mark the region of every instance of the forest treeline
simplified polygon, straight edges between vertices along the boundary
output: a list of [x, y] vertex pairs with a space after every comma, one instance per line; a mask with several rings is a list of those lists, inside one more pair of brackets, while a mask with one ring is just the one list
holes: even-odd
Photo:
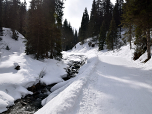
[[[83, 14], [81, 24], [79, 31], [73, 29], [73, 28], [66, 18], [65, 20], [62, 19], [63, 15], [64, 1], [62, 0], [31, 0], [29, 10], [26, 9], [26, 1], [22, 2], [19, 0], [0, 0], [0, 35], [3, 35], [2, 28], [3, 27], [11, 28], [12, 32], [12, 39], [18, 40], [17, 30], [26, 37], [26, 51], [25, 49], [26, 54], [32, 54], [36, 59], [53, 58], [58, 59], [62, 58], [61, 50], [67, 50], [71, 49], [75, 44], [79, 42], [83, 45], [86, 38], [91, 37], [94, 42], [98, 43], [99, 51], [105, 49], [112, 50], [120, 48], [123, 44], [129, 42], [130, 46], [130, 49], [132, 49], [132, 43], [136, 44], [135, 45], [134, 60], [138, 59], [141, 55], [147, 51], [147, 60], [151, 59], [151, 55], [150, 48], [152, 44], [151, 42], [150, 33], [152, 26], [152, 0], [116, 0], [115, 4], [112, 4], [110, 0], [93, 0], [92, 7], [90, 15], [85, 7]], [[125, 31], [124, 37], [122, 39], [121, 30]]]
[[[84, 10], [81, 23], [81, 27], [79, 29], [79, 33], [78, 37], [83, 45], [85, 39], [89, 37], [92, 37], [94, 41], [96, 41], [99, 47], [99, 51], [105, 49], [111, 50], [121, 48], [119, 47], [128, 42], [129, 42], [130, 46], [130, 49], [132, 49], [132, 43], [136, 44], [134, 48], [135, 50], [133, 58], [134, 60], [138, 59], [141, 55], [147, 51], [147, 60], [145, 60], [145, 62], [151, 58], [151, 52], [150, 48], [152, 44], [152, 41], [150, 37], [150, 33], [152, 26], [152, 0], [116, 0], [116, 3], [113, 5], [110, 0], [93, 0], [90, 18], [86, 7], [85, 10]], [[124, 37], [122, 39], [122, 28], [124, 32], [125, 31]]]
[[27, 55], [32, 54], [36, 59], [53, 58], [57, 59], [61, 59], [62, 57], [61, 51], [63, 50], [67, 50], [72, 49], [72, 48], [78, 41], [78, 35], [77, 31], [73, 29], [69, 22], [66, 19], [62, 25], [63, 7], [64, 1], [62, 0], [31, 0], [29, 9], [27, 11], [26, 1], [22, 2], [19, 0], [1, 0], [0, 3], [0, 32], [2, 36], [2, 27], [11, 28], [12, 32], [12, 37], [14, 40], [18, 40], [18, 35], [17, 31], [24, 35], [26, 39], [25, 43], [26, 47], [25, 51]]

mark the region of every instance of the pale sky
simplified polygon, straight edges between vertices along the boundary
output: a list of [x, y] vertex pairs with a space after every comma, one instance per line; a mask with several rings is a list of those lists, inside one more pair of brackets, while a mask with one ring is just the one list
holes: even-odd
[[[66, 0], [66, 1], [64, 0], [64, 4], [65, 2], [64, 6], [65, 8], [64, 7], [64, 12], [63, 21], [65, 18], [69, 21], [67, 22], [70, 22], [72, 27], [78, 30], [80, 26], [82, 17], [85, 7], [87, 7], [89, 15], [90, 15], [90, 13], [92, 6], [93, 0]], [[116, 0], [112, 0], [110, 1], [114, 4]], [[29, 7], [29, 1], [32, 1], [30, 0], [26, 0], [28, 4]], [[23, 1], [25, 0], [20, 0]]]
[[[71, 23], [72, 27], [73, 27], [78, 30], [81, 24], [81, 21], [82, 17], [85, 7], [87, 7], [89, 15], [90, 15], [90, 13], [92, 6], [93, 0], [66, 0], [64, 6], [65, 6], [64, 11], [64, 19], [65, 17], [68, 21], [69, 22]], [[116, 0], [112, 0], [110, 1], [114, 4]]]

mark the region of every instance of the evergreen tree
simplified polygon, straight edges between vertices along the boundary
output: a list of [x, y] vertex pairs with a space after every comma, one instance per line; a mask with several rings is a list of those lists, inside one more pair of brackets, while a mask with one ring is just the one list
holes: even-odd
[[132, 42], [133, 28], [133, 22], [132, 20], [131, 22], [132, 18], [127, 16], [129, 15], [127, 14], [129, 9], [129, 5], [125, 4], [123, 6], [123, 11], [122, 18], [121, 22], [124, 28], [127, 28], [127, 30], [125, 34], [125, 35], [127, 39], [127, 43], [128, 41], [130, 45], [130, 49], [132, 49], [132, 45], [131, 40]]
[[110, 1], [111, 0], [104, 0], [103, 2], [104, 16], [104, 20], [106, 25], [106, 29], [108, 32], [110, 25], [110, 23], [112, 19], [112, 15], [113, 7]]
[[68, 39], [67, 40], [68, 36], [68, 23], [66, 18], [63, 23], [62, 32], [62, 46], [63, 50], [66, 50]]
[[63, 9], [63, 0], [62, 1], [60, 0], [55, 0], [55, 32], [56, 30], [55, 34], [56, 33], [54, 37], [55, 39], [55, 43], [54, 41], [55, 45], [54, 43], [55, 47], [54, 51], [55, 49], [54, 53], [55, 51], [54, 55], [54, 59], [55, 58], [59, 60], [63, 57], [62, 56], [61, 52], [62, 50], [61, 37], [62, 36], [61, 33], [62, 23]]
[[[122, 28], [121, 21], [122, 20], [122, 14], [123, 14], [123, 11], [122, 8], [124, 3], [124, 0], [118, 0], [116, 1], [116, 5], [115, 6], [117, 6], [117, 8], [118, 10], [116, 11], [117, 12], [117, 23], [116, 24], [117, 26], [118, 26], [118, 28], [120, 28], [120, 32], [121, 32], [121, 28]], [[116, 19], [115, 20], [116, 20]], [[118, 24], [118, 25], [117, 25]]]
[[[63, 3], [59, 0], [43, 0], [45, 1], [37, 0], [32, 0], [31, 3], [31, 7], [29, 11], [28, 12], [28, 21], [26, 35], [27, 40], [26, 47], [26, 53], [29, 54], [34, 54], [35, 58], [38, 59], [50, 58], [54, 58], [59, 60], [62, 56], [61, 51], [62, 51], [61, 42], [61, 31], [62, 23], [61, 25], [63, 13], [62, 10], [63, 6], [62, 8]], [[39, 18], [40, 17], [42, 18]]]
[[97, 10], [96, 5], [96, 1], [94, 0], [93, 1], [90, 17], [89, 26], [89, 30], [88, 31], [89, 37], [92, 37], [96, 35], [96, 30], [95, 32], [96, 28], [95, 30], [96, 24], [96, 17], [97, 13], [96, 8]]
[[[27, 25], [26, 36], [27, 40], [26, 47], [26, 53], [29, 54], [34, 54], [35, 58], [38, 59], [44, 58], [45, 51], [43, 50], [45, 50], [44, 45], [45, 45], [44, 43], [45, 39], [43, 39], [44, 37], [44, 31], [43, 33], [44, 28], [43, 24], [44, 18], [42, 7], [42, 2], [38, 0], [32, 0], [31, 3], [31, 8], [29, 10], [28, 18], [27, 21], [28, 21]], [[39, 18], [40, 17], [42, 18]]]
[[139, 0], [141, 1], [135, 0], [126, 0], [125, 8], [125, 12], [124, 16], [126, 17], [125, 21], [128, 23], [129, 21], [129, 23], [133, 23], [133, 25], [138, 26], [140, 26], [142, 30], [142, 31], [146, 30], [147, 48], [147, 59], [146, 61], [150, 59], [151, 58], [150, 43], [150, 29], [152, 25], [152, 16], [150, 15], [152, 11], [151, 7], [152, 5], [152, 1], [150, 0]]
[[119, 27], [121, 23], [120, 24], [120, 19], [119, 15], [120, 17], [119, 10], [119, 5], [120, 4], [116, 3], [113, 10], [113, 16], [116, 23], [117, 29]]
[[104, 48], [103, 47], [105, 43], [106, 35], [107, 30], [106, 32], [106, 25], [104, 20], [100, 29], [99, 43], [99, 50], [103, 50]]
[[0, 0], [0, 36], [3, 35], [2, 26], [2, 0]]
[[2, 15], [3, 13], [2, 18], [3, 22], [3, 26], [9, 28], [9, 8], [10, 4], [9, 6], [10, 2], [11, 1], [5, 0], [4, 0], [3, 5], [3, 11]]
[[87, 34], [89, 34], [87, 32], [89, 20], [89, 16], [88, 13], [87, 8], [85, 8], [85, 11], [84, 11], [81, 23], [81, 27], [79, 33], [80, 31], [80, 37], [79, 35], [80, 40], [82, 43], [83, 44], [85, 39], [87, 38]]
[[135, 40], [134, 44], [136, 45], [133, 59], [136, 60], [144, 53], [145, 53], [145, 52], [147, 49], [147, 41], [145, 35], [146, 37], [146, 33], [145, 29], [144, 32], [141, 28], [143, 27], [137, 26], [136, 25], [135, 32]]
[[20, 20], [19, 27], [19, 32], [23, 35], [25, 35], [25, 26], [26, 12], [26, 1], [23, 1], [25, 2], [20, 4], [19, 13], [19, 22]]
[[110, 27], [107, 35], [106, 42], [108, 51], [109, 50], [113, 50], [115, 45], [116, 46], [117, 46], [118, 38], [117, 34], [117, 30], [114, 18], [112, 18], [110, 25]]
[[74, 45], [78, 43], [78, 35], [77, 30], [75, 30], [74, 39]]
[[101, 0], [97, 0], [96, 3], [96, 9], [97, 13], [96, 18], [96, 23], [97, 23], [95, 28], [96, 30], [96, 31], [97, 36], [100, 32], [100, 27], [102, 26], [103, 18], [103, 10], [104, 12], [103, 8], [103, 4]]
[[18, 30], [19, 26], [19, 22], [18, 24], [19, 20], [19, 13], [18, 15], [20, 2], [19, 0], [13, 0], [11, 1], [12, 5], [10, 6], [9, 15], [9, 25], [12, 31], [12, 38], [16, 40], [18, 40], [18, 38], [16, 30]]

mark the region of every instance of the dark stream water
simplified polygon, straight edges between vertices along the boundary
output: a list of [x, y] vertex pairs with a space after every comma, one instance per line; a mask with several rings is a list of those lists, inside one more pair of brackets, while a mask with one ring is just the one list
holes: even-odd
[[[42, 108], [41, 101], [47, 97], [51, 92], [50, 89], [56, 84], [47, 85], [41, 84], [39, 83], [37, 84], [32, 87], [28, 88], [28, 90], [33, 92], [33, 94], [32, 95], [28, 95], [23, 98], [20, 99], [15, 101], [14, 105], [10, 107], [7, 108], [9, 109], [1, 114], [33, 114], [38, 110], [41, 108]], [[64, 78], [63, 78], [65, 81], [71, 78], [75, 77], [78, 72], [78, 71], [83, 64], [85, 64], [86, 60], [87, 60], [85, 56], [83, 55], [72, 55], [70, 56], [75, 56], [79, 57], [81, 61], [69, 60], [68, 67], [66, 68], [65, 69], [67, 73], [67, 76]], [[34, 90], [33, 88], [34, 86]]]

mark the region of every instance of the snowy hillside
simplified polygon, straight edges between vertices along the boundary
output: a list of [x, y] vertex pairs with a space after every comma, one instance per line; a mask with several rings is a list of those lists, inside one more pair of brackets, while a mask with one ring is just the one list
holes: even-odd
[[[24, 53], [25, 47], [23, 42], [24, 38], [20, 33], [18, 42], [10, 38], [11, 34], [10, 30], [5, 28], [4, 35], [2, 38], [1, 45], [0, 72], [0, 113], [8, 109], [6, 107], [13, 105], [15, 100], [23, 97], [28, 94], [33, 94], [29, 91], [26, 88], [31, 86], [39, 81], [39, 75], [42, 70], [44, 70], [46, 74], [40, 81], [48, 85], [51, 84], [58, 83], [51, 88], [51, 92], [48, 97], [43, 100], [42, 103], [43, 107], [34, 114], [151, 114], [152, 112], [151, 105], [152, 107], [152, 59], [146, 63], [142, 63], [146, 58], [146, 53], [141, 56], [137, 61], [133, 61], [132, 57], [134, 50], [130, 50], [129, 45], [123, 46], [120, 50], [109, 51], [105, 50], [98, 52], [98, 46], [93, 47], [89, 47], [88, 44], [91, 39], [87, 39], [84, 45], [77, 44], [72, 50], [63, 53], [63, 60], [59, 62], [55, 60], [47, 59], [43, 61], [38, 61], [29, 56]], [[78, 74], [74, 77], [66, 81], [62, 79], [66, 73], [64, 68], [66, 68], [69, 61], [80, 61], [81, 58], [87, 59], [84, 65], [79, 69]], [[22, 68], [18, 71], [14, 69], [14, 63], [18, 63], [20, 66]], [[7, 45], [11, 50], [6, 50]]]
[[151, 110], [152, 102], [152, 60], [150, 60], [146, 63], [140, 63], [146, 59], [146, 53], [138, 59], [140, 60], [134, 61], [132, 60], [133, 50], [130, 50], [128, 45], [124, 46], [119, 50], [109, 51], [103, 50], [105, 51], [97, 52], [98, 48], [97, 46], [93, 48], [88, 46], [89, 38], [84, 45], [77, 44], [71, 51], [67, 52], [63, 52], [64, 57], [71, 55], [84, 55], [88, 58], [87, 62], [80, 70], [77, 76], [71, 80], [66, 83], [61, 83], [61, 88], [57, 87], [55, 91], [48, 97], [41, 102], [45, 106], [35, 113], [36, 114], [94, 114], [148, 114], [152, 113], [152, 108]]
[[[65, 71], [63, 68], [67, 67], [66, 66], [62, 61], [60, 62], [55, 60], [47, 59], [49, 60], [44, 60], [43, 62], [35, 60], [28, 56], [24, 53], [25, 49], [25, 47], [23, 41], [25, 40], [23, 36], [22, 35], [18, 33], [19, 37], [18, 41], [16, 41], [10, 37], [12, 33], [9, 28], [4, 28], [4, 36], [2, 36], [2, 41], [0, 41], [0, 57], [0, 106], [0, 112], [7, 110], [6, 106], [7, 107], [14, 104], [14, 101], [21, 98], [28, 94], [32, 94], [32, 92], [28, 91], [26, 88], [31, 86], [39, 81], [39, 75], [42, 70], [44, 70], [46, 74], [40, 81], [43, 83], [48, 84], [52, 84], [60, 82], [64, 81], [63, 80], [61, 76], [67, 73]], [[14, 67], [14, 63], [18, 63], [20, 66], [20, 70], [15, 70]], [[10, 49], [11, 50], [6, 50], [7, 45]]]

